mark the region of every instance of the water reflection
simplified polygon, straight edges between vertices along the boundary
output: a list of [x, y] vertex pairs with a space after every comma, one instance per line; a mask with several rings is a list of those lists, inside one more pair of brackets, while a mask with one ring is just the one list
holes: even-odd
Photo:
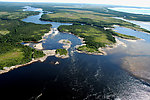
[[150, 61], [149, 63], [150, 55], [150, 44], [149, 46], [150, 42], [150, 35], [146, 33], [137, 31], [135, 31], [131, 29], [120, 27], [116, 27], [115, 30], [120, 33], [128, 35], [136, 36], [136, 37], [144, 39], [145, 40], [138, 40], [135, 42], [130, 42], [125, 40], [121, 40], [127, 44], [127, 48], [120, 47], [120, 48], [116, 50], [117, 49], [115, 49], [109, 52], [112, 53], [118, 53], [119, 51], [125, 54], [121, 57], [122, 61], [122, 65], [124, 69], [128, 70], [130, 72], [134, 75], [138, 77], [142, 78], [149, 82], [150, 82], [149, 80], [150, 72], [149, 74], [150, 68]]

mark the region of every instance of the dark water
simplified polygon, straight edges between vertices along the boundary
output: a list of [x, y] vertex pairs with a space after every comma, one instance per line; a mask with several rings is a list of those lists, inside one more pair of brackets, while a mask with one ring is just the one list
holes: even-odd
[[[120, 40], [125, 42], [130, 47], [124, 48], [126, 47], [120, 46], [112, 50], [108, 50], [108, 56], [98, 56], [94, 55], [80, 54], [76, 52], [70, 52], [70, 58], [64, 59], [57, 58], [53, 57], [48, 57], [46, 61], [42, 63], [38, 62], [32, 64], [27, 66], [21, 67], [4, 74], [0, 75], [0, 84], [1, 98], [4, 97], [6, 98], [1, 100], [150, 100], [150, 85], [147, 83], [131, 75], [126, 71], [122, 67], [122, 62], [123, 62], [122, 58], [128, 57], [141, 53], [141, 51], [137, 51], [132, 46], [139, 43], [148, 44], [147, 40], [145, 41], [140, 41], [135, 43], [126, 41], [121, 39]], [[71, 41], [72, 45], [69, 51], [74, 51], [74, 45], [81, 44], [78, 38], [73, 35], [65, 33], [60, 33], [57, 35], [48, 37], [43, 45], [45, 49], [54, 49], [62, 47], [62, 45], [57, 43], [58, 40], [63, 39], [67, 39]], [[23, 21], [43, 24], [47, 23], [39, 20], [39, 16], [35, 15], [37, 16], [32, 16], [25, 19]], [[128, 33], [132, 34], [133, 30], [129, 30], [119, 27], [115, 29], [122, 33]], [[59, 27], [60, 23], [46, 22], [51, 24], [55, 27]], [[58, 61], [61, 63], [58, 65], [53, 65], [49, 63], [52, 61]], [[141, 37], [145, 39], [147, 37], [138, 35], [139, 34], [143, 34], [145, 33], [140, 33], [136, 31], [137, 36]], [[147, 55], [148, 52], [143, 52]], [[29, 18], [33, 18], [32, 20]]]

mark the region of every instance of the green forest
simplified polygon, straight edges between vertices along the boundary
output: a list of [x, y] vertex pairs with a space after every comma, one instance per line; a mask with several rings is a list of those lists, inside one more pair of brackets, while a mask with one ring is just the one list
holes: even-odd
[[20, 20], [27, 17], [28, 16], [32, 15], [39, 14], [38, 12], [28, 12], [30, 11], [24, 12], [21, 10], [23, 6], [13, 5], [13, 6], [10, 5], [5, 7], [5, 9], [3, 8], [5, 4], [4, 2], [4, 4], [0, 4], [1, 5], [0, 10], [0, 69], [3, 69], [3, 67], [8, 67], [19, 64], [23, 64], [28, 62], [32, 60], [32, 58], [37, 58], [41, 57], [45, 55], [42, 51], [36, 50], [30, 47], [22, 45], [21, 43], [24, 42], [32, 41], [33, 42], [37, 42], [41, 39], [45, 32], [46, 33], [50, 31], [50, 29], [51, 25], [43, 25], [30, 23], [26, 23]]
[[68, 51], [65, 49], [56, 49], [56, 54], [65, 55], [67, 55]]
[[[30, 23], [25, 23], [21, 21], [15, 20], [0, 20], [0, 46], [1, 44], [0, 51], [0, 57], [1, 55], [0, 65], [1, 67], [10, 66], [18, 64], [20, 64], [28, 62], [33, 58], [38, 58], [44, 56], [43, 52], [42, 51], [38, 51], [30, 47], [24, 46], [20, 44], [22, 42], [33, 41], [35, 42], [41, 39], [41, 38], [44, 34], [45, 33], [49, 32], [51, 25], [41, 25]], [[15, 52], [19, 55], [15, 57], [17, 58], [13, 58], [14, 52]], [[10, 56], [9, 58], [5, 55], [9, 55], [7, 54], [12, 55], [12, 57]], [[4, 34], [4, 32], [6, 33], [8, 34]], [[5, 57], [6, 56], [6, 59]]]

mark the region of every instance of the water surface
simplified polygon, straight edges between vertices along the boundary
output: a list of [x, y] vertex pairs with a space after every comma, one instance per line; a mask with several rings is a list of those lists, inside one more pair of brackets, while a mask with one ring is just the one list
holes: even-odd
[[150, 9], [140, 8], [131, 8], [127, 7], [129, 8], [125, 7], [127, 8], [121, 7], [116, 7], [112, 8], [109, 8], [109, 9], [121, 12], [124, 12], [136, 14], [143, 14], [150, 15]]
[[[45, 49], [51, 49], [62, 48], [62, 44], [58, 44], [58, 40], [63, 39], [67, 39], [71, 41], [72, 45], [69, 51], [70, 58], [64, 59], [56, 58], [52, 56], [47, 58], [45, 62], [42, 63], [40, 62], [33, 63], [33, 64], [18, 68], [7, 73], [0, 75], [0, 83], [1, 97], [5, 97], [6, 100], [14, 99], [15, 100], [37, 100], [37, 96], [42, 95], [38, 100], [46, 100], [50, 99], [57, 100], [102, 100], [100, 99], [108, 100], [112, 99], [113, 100], [150, 100], [150, 86], [148, 83], [137, 78], [126, 71], [131, 67], [127, 68], [127, 65], [124, 61], [130, 59], [132, 59], [128, 61], [132, 61], [135, 60], [131, 57], [149, 57], [149, 50], [147, 47], [149, 44], [149, 40], [148, 42], [150, 36], [145, 34], [145, 33], [132, 30], [120, 27], [116, 27], [115, 29], [118, 32], [125, 34], [129, 34], [137, 36], [137, 37], [145, 39], [145, 41], [131, 42], [126, 41], [121, 39], [118, 39], [126, 43], [128, 47], [119, 46], [116, 48], [111, 50], [107, 50], [108, 56], [101, 56], [82, 54], [75, 52], [70, 52], [70, 51], [74, 51], [74, 46], [81, 43], [79, 39], [75, 36], [70, 34], [64, 33], [59, 33], [58, 35], [54, 36], [51, 35], [46, 38], [43, 45]], [[28, 22], [32, 22], [40, 24], [51, 24], [56, 28], [61, 25], [65, 23], [60, 23], [41, 21], [39, 20], [41, 13], [39, 15], [31, 16], [22, 21]], [[139, 66], [138, 69], [135, 65], [134, 70], [139, 70], [141, 69], [149, 71], [150, 68], [148, 67]], [[58, 61], [61, 63], [58, 65], [54, 65], [50, 63], [52, 61]], [[128, 69], [125, 70], [121, 67], [123, 66]], [[6, 97], [5, 94], [10, 95]]]

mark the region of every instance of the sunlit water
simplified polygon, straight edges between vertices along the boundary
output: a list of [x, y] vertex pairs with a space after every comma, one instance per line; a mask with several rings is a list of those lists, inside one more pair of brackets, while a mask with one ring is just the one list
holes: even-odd
[[150, 9], [140, 8], [129, 8], [119, 7], [115, 7], [113, 8], [109, 8], [109, 9], [121, 12], [124, 12], [138, 14], [143, 14], [150, 15]]
[[145, 22], [139, 21], [129, 20], [122, 18], [118, 17], [114, 17], [114, 18], [123, 20], [134, 24], [138, 25], [142, 28], [149, 30], [150, 30], [150, 22]]
[[[120, 39], [126, 43], [128, 47], [119, 46], [119, 47], [112, 50], [107, 50], [108, 54], [107, 56], [98, 56], [94, 55], [80, 54], [76, 52], [70, 52], [70, 58], [64, 59], [53, 57], [48, 57], [46, 61], [42, 63], [38, 62], [22, 67], [16, 69], [7, 73], [0, 75], [0, 83], [1, 97], [5, 97], [5, 100], [98, 100], [105, 99], [110, 100], [108, 99], [117, 100], [150, 100], [150, 85], [147, 83], [131, 75], [126, 70], [122, 69], [122, 65], [126, 68], [127, 64], [126, 64], [123, 59], [127, 60], [131, 57], [135, 57], [138, 56], [143, 57], [144, 55], [149, 58], [149, 50], [147, 47], [149, 43], [149, 38], [150, 36], [142, 32], [135, 31], [133, 30], [120, 27], [116, 27], [117, 32], [130, 35], [130, 34], [146, 40], [144, 41], [132, 42], [128, 42], [124, 40]], [[74, 46], [82, 43], [80, 41], [76, 36], [70, 34], [64, 33], [60, 33], [55, 36], [50, 35], [50, 36], [46, 38], [44, 45], [44, 49], [51, 49], [62, 48], [62, 45], [57, 42], [61, 39], [67, 39], [71, 41], [72, 45], [69, 51], [74, 51]], [[31, 16], [23, 20], [23, 21], [27, 22], [31, 22], [41, 24], [52, 24], [54, 28], [64, 23], [47, 22], [45, 21], [40, 21], [39, 19], [41, 15], [34, 15], [36, 16]], [[58, 61], [61, 63], [58, 65], [54, 65], [50, 63], [52, 61]], [[145, 67], [148, 71], [150, 68]], [[138, 67], [138, 69], [142, 67]], [[136, 68], [133, 69], [136, 70]]]

